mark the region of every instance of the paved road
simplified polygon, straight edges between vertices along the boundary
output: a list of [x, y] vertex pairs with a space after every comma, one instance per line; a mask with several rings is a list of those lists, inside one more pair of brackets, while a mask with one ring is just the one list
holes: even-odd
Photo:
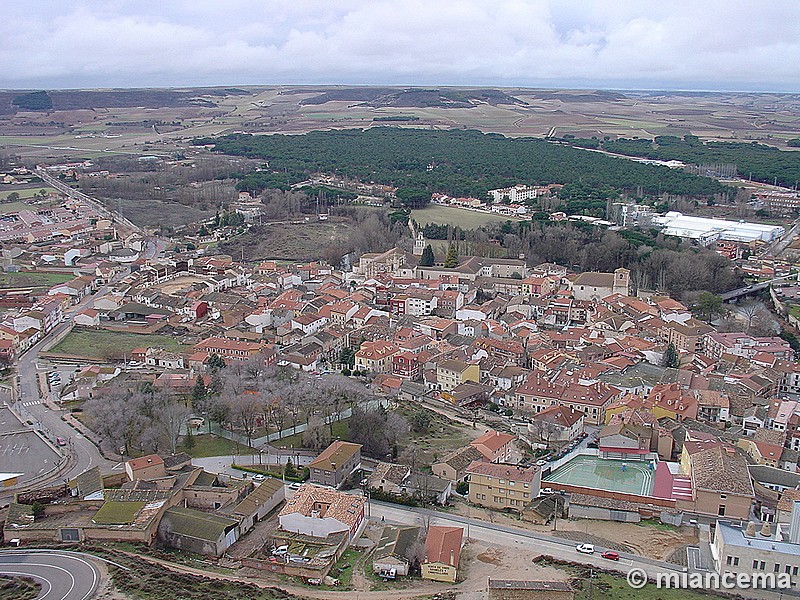
[[[105, 459], [93, 443], [78, 433], [61, 419], [62, 411], [49, 409], [42, 401], [38, 380], [39, 373], [38, 364], [39, 352], [54, 338], [69, 328], [73, 314], [92, 304], [109, 291], [110, 287], [104, 287], [78, 304], [66, 310], [64, 321], [23, 355], [18, 361], [17, 368], [19, 379], [17, 384], [18, 400], [13, 407], [25, 420], [33, 423], [32, 427], [38, 430], [53, 442], [60, 436], [69, 442], [64, 451], [72, 453], [72, 465], [70, 469], [49, 481], [73, 478], [89, 468], [97, 465], [104, 471], [109, 471], [116, 463]], [[4, 505], [12, 498], [14, 494], [0, 494], [0, 506]], [[48, 479], [40, 483], [45, 486]]]
[[[372, 520], [383, 517], [386, 522], [395, 523], [424, 525], [427, 520], [429, 524], [461, 527], [465, 529], [465, 538], [499, 546], [516, 547], [521, 552], [528, 552], [532, 557], [540, 555], [549, 555], [561, 560], [578, 562], [624, 573], [634, 568], [642, 569], [653, 579], [657, 573], [683, 573], [682, 566], [623, 552], [619, 553], [620, 561], [612, 561], [601, 558], [598, 554], [606, 549], [596, 546], [594, 555], [579, 554], [575, 549], [577, 542], [549, 536], [524, 529], [496, 524], [460, 516], [419, 508], [411, 508], [371, 500], [369, 509]], [[777, 594], [769, 591], [761, 590], [736, 590], [745, 597], [767, 599], [777, 599]]]
[[94, 597], [100, 580], [100, 573], [91, 561], [81, 555], [52, 551], [6, 551], [0, 553], [0, 574], [30, 577], [43, 585], [38, 600], [87, 600]]

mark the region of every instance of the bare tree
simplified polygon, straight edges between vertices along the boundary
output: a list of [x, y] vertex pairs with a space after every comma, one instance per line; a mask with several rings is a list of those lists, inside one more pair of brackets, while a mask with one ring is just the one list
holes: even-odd
[[248, 440], [248, 446], [252, 448], [252, 439], [257, 429], [258, 423], [258, 419], [262, 411], [262, 405], [260, 397], [257, 393], [248, 391], [229, 400], [231, 408], [231, 416], [232, 420], [243, 432]]
[[327, 426], [319, 417], [313, 416], [308, 421], [307, 428], [303, 434], [303, 445], [310, 448], [317, 450], [323, 449], [329, 445], [331, 441], [331, 437]]
[[754, 319], [758, 313], [760, 308], [764, 305], [760, 302], [752, 300], [748, 300], [739, 304], [736, 311], [743, 317], [746, 323], [745, 331], [749, 333], [753, 324]]
[[749, 333], [756, 336], [774, 336], [779, 334], [781, 329], [779, 322], [775, 316], [763, 303], [758, 309], [753, 317]]
[[114, 450], [122, 448], [125, 454], [129, 454], [134, 445], [138, 442], [146, 423], [140, 410], [143, 399], [140, 392], [119, 385], [113, 384], [105, 388], [102, 388], [97, 395], [87, 401], [85, 408], [86, 417], [92, 429], [98, 433], [113, 446]]

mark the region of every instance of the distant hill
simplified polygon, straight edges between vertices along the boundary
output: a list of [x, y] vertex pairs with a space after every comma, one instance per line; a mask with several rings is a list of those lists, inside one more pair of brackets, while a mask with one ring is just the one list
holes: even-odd
[[207, 97], [224, 97], [228, 95], [238, 95], [250, 93], [236, 88], [199, 88], [188, 90], [145, 89], [108, 90], [60, 90], [27, 92], [21, 91], [8, 91], [0, 92], [0, 114], [12, 114], [20, 110], [89, 110], [103, 108], [115, 109], [135, 107], [152, 108], [185, 107], [215, 107], [215, 103]]
[[378, 107], [423, 108], [471, 108], [479, 104], [505, 105], [524, 105], [524, 102], [497, 89], [437, 89], [411, 88], [405, 89], [370, 87], [356, 87], [326, 91], [316, 96], [302, 100], [299, 104], [316, 105], [334, 101], [355, 102], [365, 106]]
[[558, 90], [535, 90], [530, 92], [526, 92], [525, 95], [542, 100], [559, 100], [563, 102], [618, 102], [627, 98], [624, 94], [618, 92], [601, 90], [572, 91]]

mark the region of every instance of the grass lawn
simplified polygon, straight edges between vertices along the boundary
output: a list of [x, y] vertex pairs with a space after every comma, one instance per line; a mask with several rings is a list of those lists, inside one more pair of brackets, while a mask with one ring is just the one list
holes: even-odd
[[[299, 433], [276, 440], [272, 442], [274, 446], [291, 448], [292, 447], [298, 448], [302, 447], [302, 443], [303, 433]], [[333, 439], [341, 439], [346, 441], [347, 439], [349, 423], [349, 419], [344, 419], [333, 424]]]
[[171, 336], [137, 334], [100, 330], [80, 329], [76, 328], [54, 347], [49, 350], [53, 353], [94, 358], [122, 358], [125, 354], [129, 355], [134, 348], [141, 347], [162, 347], [169, 351], [180, 351], [184, 348]]
[[429, 205], [428, 207], [418, 210], [413, 210], [411, 216], [418, 223], [422, 226], [431, 223], [456, 225], [464, 229], [475, 229], [492, 222], [518, 221], [518, 219], [485, 212], [481, 212], [439, 205]]
[[[13, 189], [6, 191], [4, 188], [1, 193], [6, 193], [3, 197], [7, 197], [11, 193], [16, 192], [21, 199], [26, 199], [31, 198], [43, 191], [47, 194], [56, 191], [54, 188], [47, 186], [36, 187], [29, 187], [17, 189]], [[25, 204], [25, 208], [31, 208], [31, 207]], [[5, 212], [11, 212], [10, 210]]]
[[186, 437], [177, 449], [180, 452], [185, 452], [194, 458], [199, 458], [217, 456], [225, 456], [237, 454], [253, 454], [257, 451], [242, 444], [238, 444], [234, 441], [211, 434], [198, 434], [191, 436], [194, 444], [191, 449], [186, 447]]
[[21, 288], [28, 287], [40, 289], [46, 289], [58, 284], [66, 282], [75, 279], [75, 275], [70, 273], [56, 273], [36, 271], [21, 271], [16, 273], [0, 272], [0, 289], [13, 288]]
[[[0, 213], [4, 214], [18, 212], [22, 210], [31, 209], [31, 206], [21, 201], [14, 202], [4, 202], [0, 203]], [[1, 196], [4, 198], [6, 196]]]

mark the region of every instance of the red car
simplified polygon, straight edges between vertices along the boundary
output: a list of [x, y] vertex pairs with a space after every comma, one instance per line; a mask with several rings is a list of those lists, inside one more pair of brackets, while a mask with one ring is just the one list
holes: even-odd
[[610, 560], [615, 560], [615, 561], [619, 560], [619, 555], [616, 551], [606, 550], [608, 551], [604, 551], [601, 555], [602, 558]]

